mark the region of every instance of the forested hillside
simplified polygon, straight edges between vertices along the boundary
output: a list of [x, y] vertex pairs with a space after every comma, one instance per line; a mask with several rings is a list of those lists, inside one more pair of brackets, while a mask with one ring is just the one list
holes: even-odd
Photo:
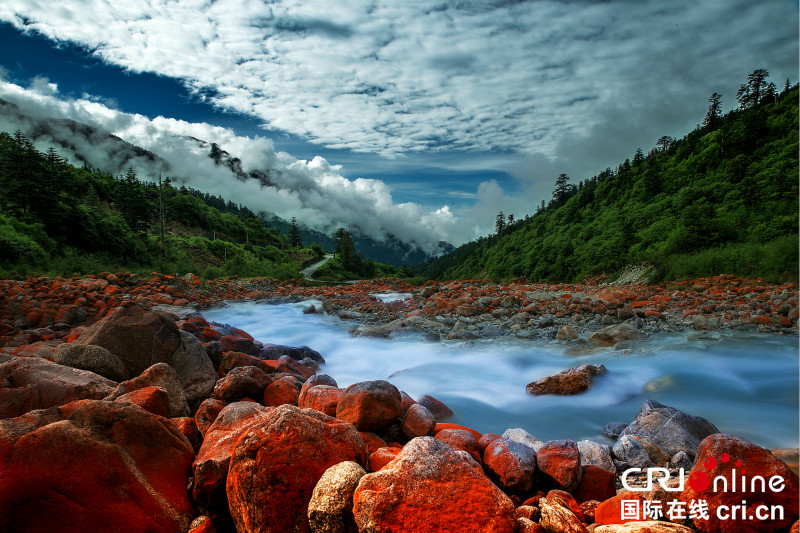
[[798, 89], [786, 87], [780, 94], [764, 81], [767, 71], [755, 71], [739, 91], [739, 108], [722, 116], [719, 95], [715, 93], [703, 124], [681, 139], [662, 138], [647, 156], [639, 149], [632, 159], [573, 185], [565, 174], [558, 177], [551, 202], [532, 208], [537, 213], [511, 223], [500, 214], [495, 234], [457, 248], [454, 252], [424, 264], [420, 273], [435, 279], [500, 278], [525, 277], [533, 281], [576, 281], [600, 274], [616, 275], [624, 266], [643, 264], [650, 266], [652, 280], [687, 278], [721, 274], [731, 274], [774, 281], [796, 280], [798, 276]]

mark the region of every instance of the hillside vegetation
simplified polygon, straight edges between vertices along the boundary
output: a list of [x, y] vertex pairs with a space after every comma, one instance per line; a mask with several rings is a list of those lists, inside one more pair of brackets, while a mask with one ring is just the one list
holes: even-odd
[[615, 170], [607, 169], [575, 186], [569, 184], [565, 175], [559, 177], [552, 202], [538, 207], [536, 214], [509, 224], [499, 215], [497, 233], [459, 247], [452, 253], [430, 261], [418, 269], [423, 275], [437, 279], [491, 278], [496, 280], [524, 277], [534, 281], [578, 281], [602, 274], [613, 276], [626, 266], [643, 264], [649, 267], [652, 281], [730, 274], [776, 282], [797, 280], [798, 274], [798, 86], [743, 102], [742, 107], [723, 116], [718, 113], [719, 95], [715, 94], [704, 124], [679, 140], [663, 137], [647, 156], [638, 151], [632, 161], [626, 160]]

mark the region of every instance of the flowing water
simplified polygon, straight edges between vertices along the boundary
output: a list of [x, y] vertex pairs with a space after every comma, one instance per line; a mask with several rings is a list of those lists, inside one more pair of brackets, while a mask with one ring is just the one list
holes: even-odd
[[[348, 330], [357, 324], [330, 316], [302, 313], [302, 309], [315, 301], [279, 305], [235, 303], [203, 312], [206, 319], [239, 327], [265, 343], [310, 346], [327, 359], [320, 372], [333, 376], [341, 388], [360, 381], [386, 379], [415, 398], [427, 393], [445, 402], [456, 414], [449, 422], [461, 423], [482, 432], [502, 433], [507, 428], [522, 427], [539, 439], [589, 439], [609, 443], [600, 430], [608, 422], [630, 422], [645, 399], [651, 399], [709, 419], [720, 431], [737, 435], [769, 448], [798, 446], [799, 417], [798, 400], [798, 337], [728, 331], [711, 332], [703, 336], [693, 333], [647, 339], [629, 350], [602, 349], [583, 356], [569, 355], [568, 346], [559, 342], [533, 341], [504, 338], [464, 342], [431, 342], [414, 335], [388, 339], [351, 337]], [[609, 374], [596, 379], [588, 393], [569, 397], [527, 395], [524, 388], [528, 382], [583, 363], [606, 365]], [[389, 302], [405, 295], [380, 295]]]

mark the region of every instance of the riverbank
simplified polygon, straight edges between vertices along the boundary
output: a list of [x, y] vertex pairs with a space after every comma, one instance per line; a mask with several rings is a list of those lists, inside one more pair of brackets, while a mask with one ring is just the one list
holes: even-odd
[[[396, 280], [363, 282], [345, 287], [313, 287], [270, 280], [228, 280], [206, 283], [197, 278], [154, 275], [146, 280], [122, 273], [82, 279], [36, 279], [0, 282], [0, 400], [0, 529], [18, 531], [73, 531], [102, 530], [210, 533], [216, 531], [384, 531], [587, 532], [718, 531], [727, 522], [714, 513], [729, 506], [728, 497], [691, 480], [710, 476], [735, 479], [732, 457], [747, 468], [748, 476], [781, 477], [782, 491], [746, 491], [734, 495], [782, 508], [782, 519], [747, 524], [751, 531], [781, 532], [797, 526], [797, 476], [784, 461], [797, 463], [791, 452], [770, 452], [743, 439], [720, 433], [712, 421], [648, 399], [633, 418], [603, 429], [614, 446], [587, 439], [536, 439], [537, 428], [507, 427], [492, 433], [451, 422], [457, 418], [443, 402], [426, 394], [408, 395], [390, 382], [374, 378], [341, 388], [333, 377], [320, 373], [326, 354], [307, 347], [268, 344], [235, 327], [208, 321], [193, 311], [237, 300], [277, 302], [316, 300], [305, 312], [328, 313], [327, 320], [350, 324], [354, 335], [393, 337], [411, 331], [433, 340], [507, 336], [519, 342], [563, 336], [573, 346], [623, 344], [608, 328], [648, 337], [683, 329], [749, 328], [772, 333], [796, 334], [797, 298], [795, 285], [771, 286], [755, 281], [720, 278], [667, 287], [453, 283], [414, 287]], [[646, 488], [640, 475], [626, 487], [622, 479], [629, 468], [666, 468], [671, 474], [674, 492]], [[655, 522], [642, 509], [645, 502], [673, 510], [669, 521]], [[711, 517], [688, 515], [700, 499], [707, 503]], [[625, 502], [638, 502], [638, 512], [624, 515]], [[637, 525], [616, 525], [629, 520], [646, 521]]]

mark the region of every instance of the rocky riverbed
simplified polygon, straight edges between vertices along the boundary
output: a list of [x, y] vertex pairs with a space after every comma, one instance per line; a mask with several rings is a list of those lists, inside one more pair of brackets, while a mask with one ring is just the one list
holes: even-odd
[[[0, 280], [0, 531], [360, 531], [610, 532], [705, 531], [797, 531], [798, 489], [796, 450], [766, 450], [738, 437], [720, 433], [712, 421], [648, 400], [632, 420], [606, 428], [614, 446], [588, 440], [537, 440], [534, 428], [509, 428], [501, 433], [484, 433], [447, 421], [452, 412], [435, 397], [411, 397], [383, 379], [342, 386], [318, 370], [326, 355], [308, 347], [264, 344], [239, 328], [209, 322], [193, 311], [231, 300], [282, 302], [315, 299], [321, 303], [306, 311], [334, 314], [352, 322], [352, 334], [391, 337], [413, 332], [433, 340], [512, 336], [522, 339], [557, 339], [575, 346], [624, 346], [638, 338], [676, 331], [748, 328], [771, 334], [797, 334], [797, 290], [794, 284], [779, 286], [725, 276], [659, 287], [460, 282], [413, 287], [394, 280], [363, 282], [344, 287], [317, 287], [266, 280], [202, 281], [196, 277], [138, 276], [120, 273], [85, 278]], [[746, 472], [747, 477], [780, 478], [780, 490], [760, 490], [755, 485], [730, 493], [703, 486], [703, 479], [724, 478], [729, 483]], [[669, 471], [672, 485], [645, 487], [646, 476], [623, 476], [630, 468]], [[593, 367], [567, 381], [580, 387], [603, 370]], [[753, 519], [759, 505], [781, 510], [782, 516]], [[409, 297], [385, 302], [374, 294], [395, 292]], [[741, 501], [743, 520], [724, 513]]]

